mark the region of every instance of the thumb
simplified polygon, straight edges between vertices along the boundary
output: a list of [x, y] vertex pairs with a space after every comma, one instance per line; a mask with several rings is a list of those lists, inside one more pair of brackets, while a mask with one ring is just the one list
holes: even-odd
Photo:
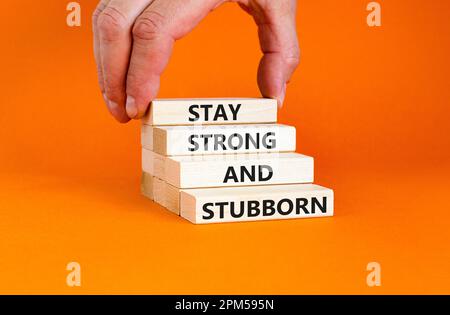
[[253, 17], [258, 27], [258, 32], [261, 49], [264, 54], [260, 62], [258, 72], [258, 84], [263, 96], [277, 99], [279, 107], [283, 103], [286, 91], [286, 86], [299, 63], [300, 57], [300, 52], [297, 38], [296, 27], [296, 0], [264, 1], [250, 1], [246, 3], [241, 3], [245, 8]]

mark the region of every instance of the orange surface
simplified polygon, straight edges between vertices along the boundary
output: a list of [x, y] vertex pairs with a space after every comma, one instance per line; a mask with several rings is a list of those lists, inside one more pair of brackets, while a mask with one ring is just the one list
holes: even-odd
[[[450, 204], [449, 200], [450, 150], [450, 80], [450, 1], [405, 0], [382, 1], [382, 28], [369, 28], [366, 24], [366, 1], [299, 0], [298, 28], [303, 59], [289, 86], [285, 105], [279, 115], [280, 122], [295, 125], [298, 131], [298, 151], [316, 157], [316, 182], [335, 189], [335, 214], [334, 218], [195, 226], [181, 219], [141, 196], [139, 192], [140, 156], [138, 121], [121, 126], [109, 116], [98, 89], [91, 44], [90, 16], [96, 1], [80, 1], [83, 16], [81, 28], [69, 28], [65, 23], [67, 1], [25, 1], [0, 2], [1, 55], [0, 156], [0, 293], [290, 293], [450, 293]], [[256, 69], [260, 55], [254, 22], [234, 4], [226, 4], [208, 16], [193, 33], [176, 44], [174, 54], [161, 82], [161, 97], [257, 96]], [[82, 287], [66, 287], [66, 264], [70, 261], [80, 262], [82, 270]], [[381, 263], [382, 287], [371, 288], [366, 285], [366, 266], [371, 260]]]

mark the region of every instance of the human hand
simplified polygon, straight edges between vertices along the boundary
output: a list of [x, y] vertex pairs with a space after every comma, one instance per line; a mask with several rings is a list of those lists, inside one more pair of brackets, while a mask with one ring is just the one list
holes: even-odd
[[[118, 121], [124, 123], [132, 119], [139, 119], [144, 115], [150, 102], [156, 97], [160, 84], [160, 77], [170, 58], [174, 42], [187, 34], [211, 11], [228, 0], [101, 0], [93, 15], [94, 49], [100, 87], [110, 112]], [[260, 61], [257, 78], [259, 87], [263, 96], [277, 99], [279, 106], [283, 103], [287, 84], [299, 61], [299, 49], [296, 31], [296, 0], [234, 0], [247, 12], [252, 15], [257, 25], [261, 49], [264, 55]]]

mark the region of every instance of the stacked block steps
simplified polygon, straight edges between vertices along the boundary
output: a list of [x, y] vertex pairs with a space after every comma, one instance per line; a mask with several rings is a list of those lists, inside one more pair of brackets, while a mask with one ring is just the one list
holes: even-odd
[[149, 112], [142, 120], [141, 134], [142, 154], [142, 194], [178, 215], [196, 224], [243, 221], [333, 216], [334, 201], [333, 190], [313, 184], [314, 178], [314, 159], [296, 152], [296, 135], [295, 128], [277, 123], [277, 105], [275, 100], [260, 98], [227, 99], [160, 99], [152, 102]]

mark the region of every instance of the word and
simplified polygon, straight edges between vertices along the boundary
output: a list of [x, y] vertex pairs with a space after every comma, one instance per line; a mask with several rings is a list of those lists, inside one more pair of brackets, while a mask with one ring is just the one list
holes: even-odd
[[[228, 181], [237, 182], [245, 182], [247, 178], [251, 182], [259, 181], [260, 182], [264, 182], [270, 180], [273, 176], [273, 170], [271, 166], [267, 165], [252, 165], [249, 170], [246, 166], [241, 166], [239, 170], [240, 176], [238, 176], [236, 171], [233, 166], [228, 167], [224, 178], [223, 183], [227, 183]], [[264, 170], [267, 170], [267, 175], [264, 175]]]

